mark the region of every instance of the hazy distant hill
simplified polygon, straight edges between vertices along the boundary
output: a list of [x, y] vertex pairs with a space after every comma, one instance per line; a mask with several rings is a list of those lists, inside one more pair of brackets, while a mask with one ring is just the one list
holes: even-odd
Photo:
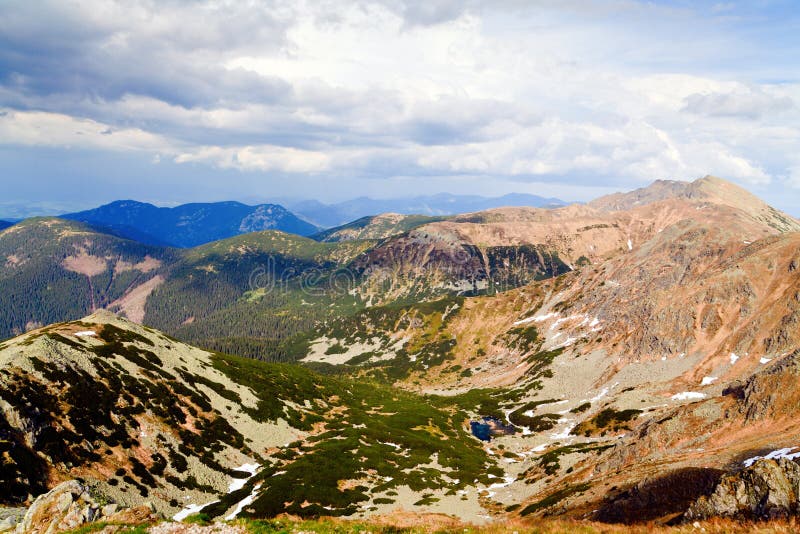
[[385, 213], [414, 214], [432, 216], [438, 216], [472, 212], [507, 206], [516, 207], [524, 206], [531, 207], [558, 207], [566, 205], [564, 201], [554, 198], [547, 198], [526, 194], [510, 194], [500, 197], [493, 198], [471, 195], [456, 195], [444, 193], [438, 195], [395, 199], [374, 199], [363, 197], [334, 204], [324, 204], [317, 201], [305, 201], [286, 204], [293, 212], [320, 226], [331, 227], [342, 225], [363, 217]]
[[302, 220], [280, 205], [270, 204], [251, 206], [236, 202], [198, 203], [186, 204], [171, 208], [157, 207], [151, 204], [128, 200], [113, 202], [95, 209], [63, 215], [62, 218], [84, 222], [103, 227], [122, 237], [133, 239], [146, 244], [187, 248], [250, 232], [272, 229], [302, 235], [311, 235], [320, 230], [313, 225]]

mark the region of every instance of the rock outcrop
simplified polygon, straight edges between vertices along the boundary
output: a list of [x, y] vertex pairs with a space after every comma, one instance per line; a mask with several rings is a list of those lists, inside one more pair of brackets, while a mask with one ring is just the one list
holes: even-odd
[[17, 534], [52, 534], [75, 529], [85, 524], [99, 521], [117, 523], [137, 523], [150, 522], [157, 519], [150, 506], [120, 510], [117, 504], [100, 502], [98, 498], [92, 494], [89, 488], [76, 480], [71, 480], [57, 486], [49, 492], [38, 497], [15, 529]]
[[689, 521], [707, 519], [713, 517], [722, 517], [751, 520], [756, 519], [772, 519], [796, 515], [800, 510], [800, 464], [790, 459], [764, 459], [756, 462], [751, 466], [740, 472], [723, 477], [712, 495], [699, 498], [687, 511], [685, 518]]

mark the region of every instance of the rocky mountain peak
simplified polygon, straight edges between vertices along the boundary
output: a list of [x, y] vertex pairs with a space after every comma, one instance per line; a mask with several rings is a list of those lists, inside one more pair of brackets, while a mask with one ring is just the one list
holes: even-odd
[[687, 201], [693, 204], [695, 209], [702, 210], [711, 205], [740, 211], [756, 221], [780, 232], [800, 231], [800, 222], [794, 218], [773, 208], [756, 196], [745, 189], [729, 181], [715, 176], [708, 175], [692, 182], [659, 180], [646, 187], [629, 192], [609, 195], [588, 203], [589, 207], [602, 211], [611, 212], [627, 211], [653, 204], [671, 201]]

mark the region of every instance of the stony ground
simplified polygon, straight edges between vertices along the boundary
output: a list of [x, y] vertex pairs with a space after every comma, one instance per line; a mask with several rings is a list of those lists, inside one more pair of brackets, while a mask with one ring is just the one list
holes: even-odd
[[17, 524], [21, 521], [25, 514], [26, 510], [25, 508], [8, 508], [0, 507], [0, 532], [7, 532], [13, 530]]
[[453, 534], [641, 534], [649, 533], [662, 534], [688, 534], [692, 533], [725, 534], [730, 533], [787, 534], [797, 532], [800, 527], [796, 521], [777, 521], [756, 524], [725, 521], [715, 521], [672, 527], [656, 527], [652, 525], [626, 526], [560, 521], [545, 521], [534, 523], [505, 522], [479, 527], [458, 523], [443, 517], [433, 518], [426, 517], [410, 522], [401, 520], [399, 524], [378, 520], [368, 523], [335, 520], [301, 521], [282, 519], [267, 521], [242, 521], [230, 524], [215, 524], [205, 525], [167, 522], [149, 526], [98, 525], [95, 529], [83, 529], [77, 533], [101, 532], [109, 534], [126, 533], [137, 534], [148, 532], [155, 534], [279, 534], [426, 534], [435, 532]]

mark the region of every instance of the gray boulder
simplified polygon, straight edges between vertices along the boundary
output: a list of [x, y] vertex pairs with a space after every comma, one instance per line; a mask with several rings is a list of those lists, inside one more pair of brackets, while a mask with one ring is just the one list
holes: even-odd
[[751, 520], [756, 519], [771, 519], [796, 515], [800, 512], [800, 464], [792, 460], [784, 459], [775, 460], [763, 458], [740, 472], [722, 477], [714, 492], [709, 496], [699, 498], [687, 511], [685, 519], [691, 521], [719, 517]]
[[72, 480], [60, 484], [49, 492], [38, 497], [27, 511], [23, 519], [16, 527], [16, 534], [52, 534], [75, 529], [85, 524], [100, 521], [116, 522], [130, 524], [135, 524], [153, 521], [157, 518], [153, 512], [152, 507], [146, 506], [130, 509], [120, 509], [119, 505], [98, 502], [87, 486], [76, 480]]

